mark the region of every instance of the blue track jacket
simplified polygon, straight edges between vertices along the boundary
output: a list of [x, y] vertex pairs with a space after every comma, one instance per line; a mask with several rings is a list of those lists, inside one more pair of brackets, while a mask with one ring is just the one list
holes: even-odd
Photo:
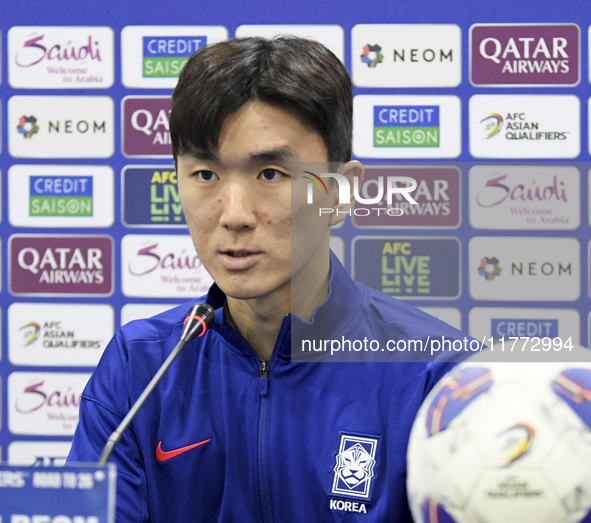
[[[452, 365], [448, 363], [363, 363], [291, 362], [290, 345], [291, 316], [284, 318], [271, 360], [264, 364], [242, 336], [223, 317], [223, 293], [213, 284], [206, 300], [216, 308], [216, 322], [204, 336], [189, 342], [123, 436], [110, 458], [118, 466], [117, 522], [221, 522], [225, 523], [408, 522], [412, 522], [406, 496], [406, 450], [413, 419], [427, 393]], [[180, 338], [185, 314], [195, 301], [149, 319], [134, 321], [118, 330], [85, 389], [80, 406], [80, 419], [68, 461], [97, 462], [106, 442]], [[434, 338], [465, 339], [465, 335], [417, 309], [353, 281], [333, 255], [328, 297], [313, 315], [327, 338], [376, 339], [385, 344], [389, 340]]]

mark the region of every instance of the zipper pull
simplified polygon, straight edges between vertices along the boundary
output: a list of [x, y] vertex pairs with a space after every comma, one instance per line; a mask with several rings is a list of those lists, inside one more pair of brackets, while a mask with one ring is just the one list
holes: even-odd
[[259, 388], [260, 396], [266, 397], [268, 393], [269, 383], [268, 379], [269, 375], [269, 368], [267, 362], [263, 360], [259, 372]]

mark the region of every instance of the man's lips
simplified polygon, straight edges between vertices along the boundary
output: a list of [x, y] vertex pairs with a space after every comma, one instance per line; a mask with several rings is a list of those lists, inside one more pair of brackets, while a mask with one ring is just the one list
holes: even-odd
[[224, 251], [220, 251], [220, 255], [222, 264], [225, 268], [232, 271], [245, 270], [249, 268], [258, 261], [261, 253], [256, 251], [238, 250], [226, 250]]

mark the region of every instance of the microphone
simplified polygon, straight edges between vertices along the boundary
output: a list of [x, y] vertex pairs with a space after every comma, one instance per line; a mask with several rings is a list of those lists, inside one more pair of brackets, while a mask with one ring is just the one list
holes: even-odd
[[208, 303], [202, 303], [194, 306], [190, 309], [184, 321], [184, 328], [179, 342], [154, 376], [118, 427], [109, 438], [101, 454], [98, 466], [104, 466], [113, 450], [124, 432], [166, 372], [170, 366], [187, 343], [197, 336], [201, 337], [214, 322], [215, 314], [214, 310]]

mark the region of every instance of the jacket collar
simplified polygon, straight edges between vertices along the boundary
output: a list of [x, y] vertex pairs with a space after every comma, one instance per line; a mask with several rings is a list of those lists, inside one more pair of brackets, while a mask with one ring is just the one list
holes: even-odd
[[[328, 294], [323, 303], [317, 307], [309, 323], [296, 314], [288, 314], [283, 320], [275, 348], [274, 353], [282, 359], [292, 359], [292, 343], [294, 343], [294, 356], [297, 356], [297, 347], [301, 346], [301, 339], [327, 340], [345, 335], [347, 331], [354, 327], [355, 320], [367, 299], [367, 294], [364, 286], [352, 280], [334, 253], [331, 250], [331, 267]], [[206, 300], [216, 311], [216, 329], [235, 347], [241, 352], [254, 353], [253, 349], [231, 324], [224, 312], [226, 297], [222, 290], [215, 283], [210, 287]]]

